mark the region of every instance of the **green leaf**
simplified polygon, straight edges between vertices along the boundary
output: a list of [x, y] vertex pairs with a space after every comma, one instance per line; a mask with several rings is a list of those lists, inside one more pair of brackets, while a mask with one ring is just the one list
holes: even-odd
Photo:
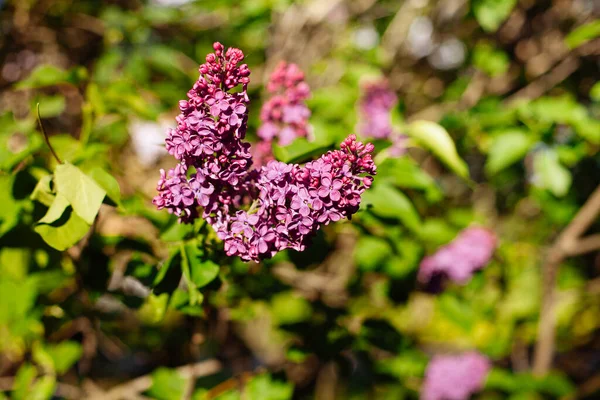
[[466, 164], [458, 155], [455, 145], [447, 131], [443, 127], [436, 123], [422, 120], [417, 120], [408, 125], [407, 134], [415, 139], [424, 147], [430, 150], [447, 166], [458, 175], [464, 178], [469, 177], [469, 172]]
[[66, 83], [76, 85], [87, 78], [87, 70], [83, 67], [77, 67], [69, 71], [65, 71], [52, 65], [46, 65], [37, 66], [27, 78], [14, 85], [18, 89], [27, 89], [43, 87]]
[[306, 299], [299, 295], [292, 292], [283, 292], [275, 295], [271, 300], [271, 311], [273, 316], [278, 324], [291, 324], [304, 321], [310, 318], [312, 314], [312, 308], [310, 303]]
[[575, 388], [571, 382], [562, 375], [554, 373], [551, 373], [543, 377], [536, 377], [529, 373], [513, 374], [506, 370], [498, 368], [493, 368], [488, 374], [485, 385], [485, 389], [498, 390], [509, 393], [536, 392], [541, 392], [557, 398], [567, 396], [574, 392]]
[[425, 190], [428, 200], [433, 201], [439, 200], [443, 196], [441, 190], [436, 183], [434, 179], [419, 167], [414, 160], [408, 157], [402, 157], [398, 158], [388, 158], [377, 166], [377, 181], [383, 180], [388, 181], [398, 187], [405, 188]]
[[202, 254], [202, 250], [197, 247], [197, 244], [193, 243], [189, 243], [185, 246], [190, 266], [190, 270], [191, 274], [190, 277], [192, 281], [197, 288], [201, 288], [214, 280], [217, 276], [220, 269], [219, 265]]
[[90, 225], [93, 223], [107, 192], [92, 179], [83, 173], [80, 169], [69, 163], [65, 163], [57, 166], [55, 170], [55, 181], [57, 193], [62, 195], [68, 200], [76, 214], [80, 216], [83, 220]]
[[63, 113], [66, 107], [66, 101], [64, 96], [60, 95], [56, 96], [45, 96], [38, 99], [35, 103], [39, 103], [40, 110], [40, 114], [41, 118], [49, 118], [56, 117]]
[[560, 164], [557, 153], [553, 150], [541, 150], [535, 154], [533, 163], [535, 175], [534, 178], [534, 184], [539, 187], [544, 188], [548, 190], [558, 197], [562, 197], [566, 195], [572, 183], [572, 177], [570, 171]]
[[175, 242], [183, 240], [191, 234], [192, 234], [194, 230], [194, 226], [191, 224], [180, 223], [176, 221], [160, 235], [160, 239], [164, 241], [171, 242]]
[[156, 400], [180, 400], [183, 396], [185, 390], [186, 382], [184, 378], [175, 370], [164, 368], [158, 368], [152, 375], [152, 386], [147, 390], [147, 395]]
[[508, 129], [497, 134], [492, 141], [488, 154], [488, 158], [485, 165], [486, 174], [492, 175], [496, 174], [500, 171], [522, 159], [527, 153], [533, 144], [529, 132], [518, 129]]
[[472, 0], [472, 6], [475, 17], [482, 28], [488, 32], [495, 32], [508, 17], [516, 4], [516, 0]]
[[49, 207], [53, 204], [55, 196], [52, 192], [51, 186], [53, 175], [45, 175], [39, 180], [30, 196], [30, 199], [37, 201]]
[[304, 138], [298, 138], [291, 144], [287, 146], [283, 146], [273, 145], [273, 153], [278, 160], [287, 163], [291, 163], [302, 162], [310, 160], [313, 156], [321, 154], [330, 148], [333, 142], [316, 141], [312, 142]]
[[0, 237], [13, 228], [19, 221], [21, 206], [13, 196], [13, 188], [15, 181], [15, 176], [11, 175], [0, 175]]
[[39, 378], [35, 383], [31, 391], [28, 396], [28, 400], [48, 400], [52, 398], [54, 393], [56, 389], [56, 377], [52, 375], [47, 375]]
[[30, 389], [33, 382], [37, 374], [36, 368], [32, 365], [28, 363], [24, 363], [19, 369], [14, 382], [13, 389], [11, 397], [14, 400], [27, 400]]
[[245, 392], [246, 398], [249, 400], [291, 400], [293, 393], [293, 385], [287, 382], [273, 380], [270, 375], [266, 374], [253, 377], [247, 385]]
[[156, 324], [162, 321], [166, 313], [169, 301], [169, 296], [167, 293], [163, 293], [157, 296], [152, 292], [145, 300], [144, 304], [140, 308], [138, 311], [138, 315], [143, 322], [150, 324]]
[[392, 249], [388, 242], [381, 238], [370, 236], [363, 236], [358, 241], [354, 250], [354, 258], [358, 266], [365, 271], [370, 271], [374, 270], [386, 260], [392, 253]]
[[0, 309], [0, 326], [10, 324], [27, 318], [28, 313], [30, 313], [34, 306], [38, 294], [34, 281], [29, 279], [24, 282], [15, 282], [5, 279], [0, 281], [0, 304], [4, 305]]
[[53, 361], [54, 369], [57, 374], [61, 375], [65, 373], [78, 361], [82, 354], [82, 345], [73, 341], [65, 341], [54, 345], [46, 345], [46, 351]]
[[116, 179], [110, 174], [103, 169], [98, 167], [96, 167], [88, 172], [89, 177], [90, 177], [106, 192], [106, 196], [116, 205], [120, 205], [121, 199], [121, 193], [119, 185]]
[[421, 220], [416, 210], [410, 200], [402, 193], [388, 184], [380, 183], [372, 187], [363, 194], [363, 204], [366, 206], [371, 205], [373, 213], [378, 216], [386, 218], [393, 218], [399, 220], [410, 230], [414, 232], [418, 231], [421, 225]]
[[600, 121], [590, 117], [585, 106], [578, 103], [571, 95], [564, 95], [555, 97], [541, 97], [533, 101], [519, 105], [519, 112], [522, 117], [527, 120], [535, 120], [549, 124], [567, 124], [573, 127], [577, 134], [583, 138], [595, 144], [600, 144]]
[[204, 298], [202, 293], [197, 293], [199, 297], [198, 304], [191, 306], [189, 299], [190, 299], [188, 291], [185, 291], [181, 289], [175, 289], [170, 298], [169, 306], [183, 313], [197, 317], [204, 317], [205, 315], [204, 308], [200, 305]]
[[[8, 171], [12, 169], [19, 163], [39, 150], [44, 142], [40, 134], [29, 134], [31, 128], [23, 123], [12, 123], [9, 120], [9, 125], [5, 127], [0, 128], [0, 170]], [[0, 123], [5, 123], [5, 121], [0, 121]]]
[[43, 345], [39, 342], [35, 342], [32, 348], [32, 357], [37, 365], [43, 368], [44, 372], [50, 374], [54, 374], [55, 370], [54, 361], [50, 355], [46, 350]]
[[600, 36], [600, 19], [597, 19], [588, 23], [578, 27], [571, 32], [566, 36], [565, 41], [568, 47], [572, 49], [576, 48], [587, 42]]
[[488, 43], [480, 43], [475, 46], [473, 54], [473, 62], [474, 66], [492, 77], [501, 75], [507, 72], [510, 65], [510, 60], [507, 54], [500, 50], [496, 49]]
[[57, 194], [54, 199], [54, 200], [44, 216], [37, 223], [49, 224], [53, 223], [61, 217], [68, 206], [69, 208], [69, 203], [67, 199], [61, 194]]
[[590, 90], [589, 95], [592, 100], [596, 102], [600, 102], [600, 81], [594, 84]]
[[181, 255], [179, 251], [173, 251], [167, 260], [161, 265], [153, 283], [153, 290], [155, 294], [170, 293], [176, 289], [181, 279], [182, 274], [181, 261]]
[[58, 220], [50, 224], [37, 224], [34, 229], [44, 240], [50, 246], [60, 251], [63, 251], [71, 247], [84, 237], [91, 227], [69, 207]]

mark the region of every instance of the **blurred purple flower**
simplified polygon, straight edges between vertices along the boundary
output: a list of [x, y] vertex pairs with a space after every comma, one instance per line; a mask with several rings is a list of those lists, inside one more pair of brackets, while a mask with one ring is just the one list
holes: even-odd
[[279, 145], [286, 146], [298, 137], [309, 137], [309, 127], [308, 120], [311, 114], [304, 101], [310, 97], [310, 90], [304, 79], [304, 74], [296, 64], [289, 64], [282, 61], [275, 69], [270, 77], [267, 89], [273, 96], [262, 106], [260, 117], [262, 124], [259, 128], [257, 134], [261, 140], [270, 142], [277, 138]]
[[404, 154], [405, 150], [405, 144], [407, 137], [395, 131], [391, 119], [391, 111], [398, 104], [398, 99], [395, 93], [389, 87], [387, 80], [378, 80], [380, 81], [370, 82], [363, 86], [363, 93], [358, 105], [359, 113], [359, 123], [357, 128], [361, 135], [365, 137], [371, 137], [377, 139], [386, 139], [391, 141], [392, 145], [388, 150], [391, 157], [398, 157]]
[[465, 284], [470, 280], [474, 272], [481, 269], [487, 265], [491, 258], [497, 245], [497, 239], [494, 233], [486, 229], [479, 227], [471, 227], [464, 230], [450, 243], [442, 247], [434, 254], [426, 257], [421, 261], [418, 277], [419, 281], [423, 283], [429, 283], [436, 275], [444, 275], [451, 280], [460, 284]]
[[429, 362], [425, 374], [425, 378], [420, 397], [421, 400], [468, 400], [472, 395], [483, 388], [485, 381], [491, 367], [491, 362], [484, 356], [474, 351], [458, 355], [442, 355], [436, 356]]

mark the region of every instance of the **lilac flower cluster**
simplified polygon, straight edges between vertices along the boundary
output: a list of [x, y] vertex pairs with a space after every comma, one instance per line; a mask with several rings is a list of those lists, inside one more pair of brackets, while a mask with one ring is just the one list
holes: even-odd
[[391, 141], [392, 145], [388, 150], [391, 157], [398, 157], [404, 154], [405, 150], [405, 142], [407, 137], [395, 131], [392, 124], [391, 117], [391, 110], [398, 104], [398, 99], [395, 93], [389, 87], [387, 80], [378, 80], [380, 81], [370, 82], [363, 86], [363, 94], [358, 104], [360, 119], [358, 126], [358, 131], [365, 137], [371, 137], [377, 139], [387, 139]]
[[[348, 218], [358, 210], [361, 194], [371, 185], [376, 169], [371, 157], [374, 145], [358, 143], [352, 134], [341, 145], [341, 149], [329, 152], [318, 159], [303, 166], [272, 161], [259, 169], [251, 169], [250, 144], [243, 140], [246, 134], [249, 72], [247, 65], [240, 63], [245, 55], [238, 49], [230, 48], [225, 52], [221, 43], [214, 43], [215, 53], [207, 55], [205, 64], [200, 65], [200, 77], [188, 94], [188, 100], [179, 102], [181, 113], [177, 118], [177, 127], [168, 133], [166, 148], [180, 163], [166, 173], [163, 169], [157, 187], [158, 195], [152, 200], [159, 210], [164, 208], [178, 216], [181, 222], [191, 222], [200, 216], [198, 209], [202, 207], [202, 217], [210, 223], [224, 242], [227, 255], [237, 255], [247, 261], [271, 257], [279, 251], [289, 248], [303, 250], [312, 236], [321, 226], [343, 218]], [[242, 91], [229, 92], [241, 85]]]
[[426, 370], [424, 383], [420, 398], [422, 400], [468, 400], [472, 395], [483, 388], [485, 381], [491, 367], [490, 361], [484, 356], [476, 352], [470, 352], [459, 355], [453, 356], [436, 356], [430, 362]]
[[[240, 49], [230, 48], [225, 52], [221, 43], [215, 43], [214, 48], [215, 52], [207, 55], [206, 62], [199, 67], [200, 77], [188, 94], [188, 100], [179, 101], [180, 115], [176, 118], [177, 127], [169, 131], [166, 141], [166, 150], [180, 162], [177, 166], [166, 173], [161, 170], [161, 177], [156, 188], [160, 194], [154, 198], [153, 202], [159, 209], [165, 208], [180, 217], [180, 221], [189, 222], [198, 217], [197, 206], [204, 207], [203, 217], [213, 224], [229, 213], [231, 209], [241, 204], [244, 196], [251, 192], [248, 179], [252, 162], [249, 150], [250, 145], [242, 141], [246, 132], [248, 97], [246, 93], [250, 72], [246, 64], [239, 65], [244, 56]], [[242, 84], [242, 92], [232, 93], [228, 91]], [[189, 171], [191, 176], [187, 177]]]
[[305, 249], [312, 235], [323, 225], [345, 218], [349, 218], [358, 210], [362, 193], [371, 186], [373, 180], [370, 175], [375, 174], [375, 166], [371, 158], [374, 145], [357, 142], [355, 136], [351, 134], [341, 145], [341, 150], [332, 151], [305, 165], [287, 164], [273, 160], [261, 169], [256, 185], [259, 195], [250, 211], [239, 211], [218, 229], [218, 234], [225, 244], [225, 250], [228, 255], [238, 255], [244, 260], [254, 260], [275, 255], [279, 251], [289, 248], [301, 251]]
[[418, 275], [418, 279], [423, 283], [429, 283], [431, 279], [437, 275], [444, 275], [453, 281], [462, 284], [467, 283], [471, 278], [474, 272], [483, 268], [490, 260], [497, 245], [497, 239], [494, 233], [486, 229], [479, 227], [471, 227], [464, 230], [449, 244], [440, 248], [437, 252], [430, 256], [424, 258], [421, 263]]
[[305, 80], [304, 74], [296, 64], [288, 63], [282, 61], [276, 68], [272, 74], [267, 85], [267, 91], [273, 95], [262, 107], [260, 116], [262, 124], [257, 133], [260, 139], [270, 143], [277, 137], [279, 145], [285, 146], [293, 142], [297, 137], [309, 137], [309, 127], [308, 120], [311, 113], [304, 101], [310, 97], [310, 90]]

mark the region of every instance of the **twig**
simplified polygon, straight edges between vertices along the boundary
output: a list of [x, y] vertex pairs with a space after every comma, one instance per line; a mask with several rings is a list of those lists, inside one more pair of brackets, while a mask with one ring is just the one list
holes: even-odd
[[592, 224], [600, 212], [600, 186], [598, 186], [574, 218], [558, 237], [550, 249], [543, 266], [543, 286], [542, 303], [538, 328], [538, 339], [535, 349], [533, 371], [535, 375], [541, 376], [546, 375], [550, 368], [555, 346], [555, 326], [554, 303], [556, 278], [560, 264], [568, 257], [582, 254], [600, 249], [600, 235], [592, 235], [584, 238], [580, 237]]
[[315, 400], [334, 400], [336, 397], [338, 378], [338, 370], [337, 366], [334, 361], [331, 361], [322, 367], [318, 375], [316, 384], [315, 393]]
[[53, 148], [51, 144], [48, 136], [44, 128], [41, 120], [40, 111], [40, 103], [37, 103], [37, 120], [41, 131], [45, 139], [46, 143], [54, 157], [60, 165], [62, 162]]
[[[152, 384], [152, 376], [150, 374], [139, 377], [115, 387], [101, 394], [91, 396], [88, 400], [118, 400], [125, 399], [136, 396], [150, 388]], [[221, 364], [216, 360], [212, 359], [180, 367], [176, 369], [177, 373], [186, 378], [206, 376], [218, 372], [221, 368]]]
[[542, 76], [528, 85], [507, 98], [505, 101], [506, 104], [510, 104], [520, 99], [533, 99], [539, 97], [552, 88], [564, 80], [578, 69], [580, 62], [576, 55], [572, 54], [568, 56], [548, 73]]

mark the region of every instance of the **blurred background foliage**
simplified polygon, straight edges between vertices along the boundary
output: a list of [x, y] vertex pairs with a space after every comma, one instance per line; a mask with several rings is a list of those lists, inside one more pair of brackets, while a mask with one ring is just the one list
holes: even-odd
[[[238, 399], [417, 399], [427, 361], [437, 352], [476, 349], [490, 357], [495, 366], [477, 399], [599, 398], [600, 392], [600, 261], [593, 251], [562, 259], [555, 280], [545, 276], [546, 255], [600, 182], [600, 105], [600, 4], [593, 0], [329, 0], [150, 0], [0, 0], [0, 398], [25, 399], [73, 398]], [[249, 137], [255, 138], [264, 83], [279, 59], [300, 64], [314, 93], [309, 102], [316, 141], [274, 149], [278, 159], [304, 161], [317, 149], [332, 148], [356, 128], [357, 104], [363, 82], [384, 76], [401, 99], [392, 117], [398, 129], [412, 137], [407, 156], [387, 157], [384, 141], [376, 142], [378, 174], [374, 188], [365, 194], [363, 210], [351, 221], [325, 227], [305, 253], [285, 252], [259, 265], [225, 257], [212, 231], [201, 223], [186, 227], [151, 205], [159, 170], [173, 164], [162, 146], [167, 128], [174, 125], [178, 102], [197, 79], [197, 69], [215, 40], [242, 49], [252, 72]], [[473, 222], [493, 229], [501, 240], [493, 261], [464, 286], [448, 285], [442, 293], [429, 293], [415, 281], [420, 261]], [[544, 293], [553, 293], [556, 343], [551, 370], [531, 372]], [[58, 166], [36, 124], [36, 103], [52, 146], [64, 163]]]

